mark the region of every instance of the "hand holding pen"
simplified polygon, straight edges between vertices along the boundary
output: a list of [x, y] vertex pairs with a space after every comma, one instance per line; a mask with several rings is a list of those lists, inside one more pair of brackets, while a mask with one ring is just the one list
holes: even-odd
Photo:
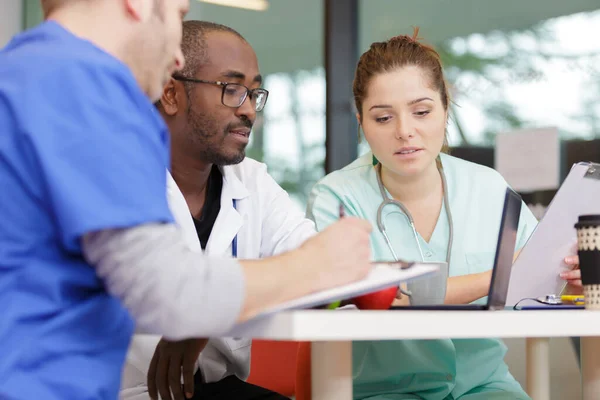
[[[338, 213], [340, 221], [344, 216], [345, 218], [345, 210], [342, 202], [339, 205], [339, 209]], [[326, 308], [331, 309], [335, 309], [341, 306], [341, 301], [336, 301], [334, 302], [329, 304]]]
[[317, 280], [321, 283], [312, 288], [316, 291], [357, 281], [364, 278], [371, 270], [371, 258], [370, 235], [373, 227], [366, 219], [346, 216], [344, 208], [335, 206], [334, 213], [344, 217], [332, 223], [316, 235], [304, 242], [300, 249], [309, 256], [303, 261], [303, 265], [310, 265], [315, 274], [321, 277]]

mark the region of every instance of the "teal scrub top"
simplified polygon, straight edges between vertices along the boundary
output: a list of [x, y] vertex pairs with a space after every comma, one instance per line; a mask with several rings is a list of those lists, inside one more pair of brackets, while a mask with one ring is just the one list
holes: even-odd
[[[529, 398], [510, 374], [504, 360], [506, 348], [501, 340], [491, 339], [364, 341], [353, 343], [354, 395], [356, 399], [402, 399], [423, 398], [432, 400], [490, 398]], [[440, 157], [448, 188], [448, 197], [453, 224], [454, 236], [449, 271], [451, 277], [483, 272], [493, 267], [500, 222], [507, 183], [499, 173], [490, 168], [447, 155], [443, 153]], [[368, 153], [346, 167], [328, 175], [315, 185], [309, 198], [307, 215], [316, 223], [317, 229], [321, 230], [339, 218], [339, 204], [343, 203], [347, 214], [367, 219], [373, 226], [371, 237], [372, 256], [374, 260], [393, 260], [393, 256], [376, 223], [377, 210], [382, 201], [377, 182], [372, 153]], [[397, 207], [387, 206], [383, 213], [383, 220], [396, 254], [406, 260], [421, 260], [415, 238], [406, 217]], [[419, 241], [426, 261], [446, 261], [449, 232], [449, 225], [446, 211], [443, 206], [429, 243], [419, 236]], [[522, 204], [516, 249], [522, 248], [538, 223], [527, 206]], [[485, 297], [476, 302], [485, 303]]]

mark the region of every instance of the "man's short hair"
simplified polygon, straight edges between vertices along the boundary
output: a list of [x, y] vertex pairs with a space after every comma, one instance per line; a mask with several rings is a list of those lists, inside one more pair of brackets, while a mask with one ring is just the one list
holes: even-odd
[[206, 39], [207, 34], [214, 32], [227, 32], [236, 36], [246, 42], [245, 38], [238, 32], [232, 28], [216, 23], [206, 21], [191, 20], [183, 22], [182, 50], [185, 60], [184, 68], [179, 74], [188, 77], [193, 77], [197, 71], [199, 67], [208, 62], [207, 46]]
[[[184, 69], [176, 73], [179, 75], [187, 77], [193, 77], [196, 73], [199, 67], [208, 62], [207, 46], [206, 39], [207, 34], [213, 32], [228, 32], [236, 36], [245, 42], [245, 38], [238, 32], [234, 29], [221, 24], [205, 21], [193, 20], [183, 21], [182, 36], [182, 51], [185, 60]], [[183, 81], [184, 90], [189, 99], [193, 85]], [[158, 110], [162, 110], [162, 103], [160, 99], [153, 104]]]

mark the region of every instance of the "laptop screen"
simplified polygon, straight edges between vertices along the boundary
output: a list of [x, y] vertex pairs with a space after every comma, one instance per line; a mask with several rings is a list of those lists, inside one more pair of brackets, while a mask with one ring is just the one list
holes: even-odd
[[516, 246], [516, 241], [522, 203], [521, 197], [511, 189], [507, 187], [505, 198], [496, 251], [495, 260], [492, 276], [488, 301], [488, 305], [490, 309], [502, 309], [505, 307], [514, 255]]

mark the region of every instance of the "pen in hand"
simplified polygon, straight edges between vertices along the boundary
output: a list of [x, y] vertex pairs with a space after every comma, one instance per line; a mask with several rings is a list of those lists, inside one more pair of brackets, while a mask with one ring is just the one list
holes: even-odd
[[[335, 309], [340, 307], [341, 305], [341, 301], [337, 300], [339, 301], [335, 301], [326, 306], [327, 309]], [[339, 219], [341, 219], [345, 216], [345, 212], [344, 207], [342, 203], [340, 203], [339, 208]]]

